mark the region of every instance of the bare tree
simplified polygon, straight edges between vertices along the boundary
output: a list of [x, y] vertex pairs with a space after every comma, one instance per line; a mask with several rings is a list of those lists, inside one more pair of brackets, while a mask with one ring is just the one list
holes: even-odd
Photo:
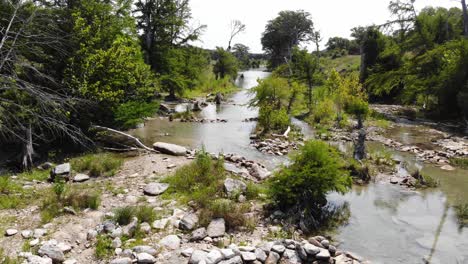
[[63, 45], [63, 34], [54, 26], [55, 22], [45, 12], [39, 13], [40, 6], [21, 1], [3, 1], [0, 16], [9, 18], [0, 22], [0, 31], [2, 35], [0, 42], [0, 142], [20, 142], [23, 146], [20, 160], [23, 168], [28, 169], [32, 167], [34, 151], [34, 140], [51, 141], [54, 136], [67, 137], [76, 142], [85, 143], [91, 143], [78, 128], [69, 123], [69, 113], [77, 101], [60, 90], [61, 85], [45, 70], [42, 63], [31, 58], [30, 50], [41, 52], [52, 50], [58, 54], [63, 54], [66, 49]]
[[468, 12], [467, 7], [466, 0], [461, 0], [462, 7], [463, 13], [463, 18], [464, 32], [464, 36], [467, 37], [468, 37]]
[[245, 31], [246, 27], [245, 23], [244, 25], [240, 20], [232, 20], [231, 23], [230, 27], [231, 29], [229, 41], [227, 50], [230, 51], [231, 49], [231, 44], [234, 37], [241, 33]]

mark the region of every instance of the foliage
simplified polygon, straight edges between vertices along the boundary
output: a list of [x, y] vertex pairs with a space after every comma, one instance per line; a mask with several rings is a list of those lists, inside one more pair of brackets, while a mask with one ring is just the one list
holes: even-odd
[[285, 109], [274, 110], [269, 106], [263, 106], [259, 111], [258, 124], [263, 128], [265, 133], [271, 130], [276, 131], [285, 131], [290, 124], [291, 124], [290, 119]]
[[269, 62], [269, 68], [273, 69], [281, 64], [285, 63], [284, 58], [290, 58], [292, 54], [291, 55], [292, 48], [304, 43], [308, 42], [312, 39], [314, 32], [313, 24], [310, 13], [300, 10], [297, 11], [281, 11], [275, 19], [268, 21], [261, 40], [263, 48], [270, 57]]
[[465, 204], [461, 204], [454, 206], [455, 211], [459, 222], [461, 227], [468, 226], [468, 205], [466, 202]]
[[95, 248], [95, 254], [96, 258], [100, 259], [104, 259], [112, 257], [114, 253], [114, 249], [112, 246], [112, 240], [113, 239], [108, 236], [104, 235], [97, 236], [97, 240]]
[[239, 44], [235, 44], [232, 49], [233, 51], [233, 55], [237, 58], [240, 69], [249, 69], [251, 66], [250, 54], [249, 52], [250, 48], [245, 45], [238, 43]]
[[120, 105], [116, 108], [115, 115], [115, 119], [123, 129], [127, 129], [135, 127], [138, 124], [144, 122], [143, 118], [153, 116], [157, 111], [160, 105], [156, 102], [152, 102], [148, 103], [146, 102], [130, 101]]
[[73, 169], [79, 172], [86, 172], [90, 174], [90, 176], [96, 177], [100, 176], [109, 177], [114, 175], [123, 164], [123, 158], [117, 155], [109, 153], [98, 153], [96, 154], [88, 154], [80, 157], [74, 158], [70, 161], [71, 165]]
[[297, 206], [301, 208], [312, 208], [317, 207], [326, 201], [326, 194], [333, 192], [346, 193], [351, 186], [352, 181], [347, 170], [343, 169], [344, 163], [337, 150], [320, 141], [309, 141], [301, 148], [300, 152], [292, 156], [292, 163], [289, 167], [284, 167], [271, 178], [270, 194], [273, 201], [281, 207], [286, 208], [290, 206]]
[[114, 221], [118, 223], [119, 225], [123, 226], [127, 225], [131, 223], [132, 219], [135, 215], [135, 208], [130, 206], [126, 206], [126, 207], [117, 208], [114, 212], [114, 218], [113, 216]]
[[459, 158], [455, 157], [450, 159], [450, 163], [463, 169], [468, 169], [468, 158], [464, 158], [460, 157]]
[[223, 49], [224, 48], [217, 47], [216, 49], [215, 58], [216, 56], [216, 61], [213, 67], [213, 71], [216, 76], [216, 79], [220, 79], [219, 78], [223, 79], [228, 76], [232, 79], [234, 79], [237, 77], [238, 67], [238, 62], [236, 58], [236, 57], [229, 52]]

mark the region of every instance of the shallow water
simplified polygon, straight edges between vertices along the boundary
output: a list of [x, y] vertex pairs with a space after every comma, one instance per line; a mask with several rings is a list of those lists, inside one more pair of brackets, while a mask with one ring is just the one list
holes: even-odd
[[[433, 248], [432, 263], [468, 263], [468, 228], [460, 228], [451, 205], [462, 202], [468, 202], [468, 171], [458, 169], [452, 172], [443, 171], [438, 167], [417, 161], [412, 154], [388, 150], [395, 158], [405, 161], [406, 166], [401, 168], [400, 174], [408, 173], [415, 168], [420, 168], [423, 174], [440, 180], [440, 188], [418, 192], [410, 192], [389, 184], [373, 183], [365, 187], [354, 187], [352, 191], [343, 196], [335, 194], [330, 195], [330, 200], [339, 203], [348, 202], [351, 210], [351, 217], [348, 224], [338, 229], [335, 237], [343, 242], [340, 249], [353, 251], [375, 263], [423, 263], [423, 257], [429, 257]], [[204, 145], [208, 152], [236, 153], [261, 162], [272, 168], [287, 161], [286, 158], [262, 154], [249, 145], [249, 137], [255, 126], [254, 122], [241, 122], [246, 118], [257, 117], [257, 110], [246, 106], [251, 97], [248, 90], [257, 84], [257, 79], [267, 77], [269, 73], [258, 70], [244, 72], [245, 79], [236, 81], [242, 89], [230, 98], [235, 104], [225, 104], [219, 107], [211, 105], [203, 109], [199, 116], [211, 119], [219, 118], [228, 119], [228, 123], [190, 123], [170, 122], [166, 119], [156, 118], [147, 122], [144, 128], [132, 130], [131, 133], [140, 137], [148, 144], [161, 141], [184, 145], [195, 148]], [[417, 128], [411, 127], [403, 127], [389, 131], [392, 136], [407, 144], [424, 144], [431, 139]], [[309, 127], [299, 120], [292, 121], [301, 128], [308, 137], [314, 133]], [[369, 142], [368, 149], [385, 149], [380, 143]], [[178, 110], [183, 111], [186, 106], [181, 105]], [[350, 146], [340, 145], [344, 150]]]

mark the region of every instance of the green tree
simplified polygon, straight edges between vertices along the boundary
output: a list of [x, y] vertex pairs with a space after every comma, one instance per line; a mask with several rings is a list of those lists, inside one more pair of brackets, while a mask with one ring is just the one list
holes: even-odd
[[249, 47], [246, 46], [242, 44], [235, 44], [233, 48], [232, 47], [233, 53], [233, 54], [237, 59], [239, 62], [241, 70], [242, 69], [246, 69], [250, 68], [251, 64], [250, 59]]
[[272, 200], [282, 209], [286, 209], [289, 214], [319, 218], [322, 212], [322, 208], [327, 204], [326, 195], [331, 192], [346, 193], [351, 187], [352, 181], [348, 171], [344, 169], [344, 161], [336, 149], [321, 141], [307, 141], [298, 153], [292, 156], [290, 165], [282, 168], [270, 179], [270, 195]]
[[236, 58], [229, 52], [220, 47], [217, 47], [215, 54], [216, 60], [216, 62], [213, 67], [213, 71], [216, 76], [216, 79], [220, 78], [223, 79], [228, 76], [233, 79], [237, 78], [238, 66], [238, 62]]
[[275, 68], [281, 64], [286, 63], [285, 59], [290, 60], [292, 55], [293, 48], [301, 44], [311, 41], [314, 35], [313, 24], [310, 13], [301, 10], [296, 11], [281, 11], [275, 19], [269, 21], [267, 24], [261, 40], [264, 49], [270, 57], [269, 64], [269, 68]]

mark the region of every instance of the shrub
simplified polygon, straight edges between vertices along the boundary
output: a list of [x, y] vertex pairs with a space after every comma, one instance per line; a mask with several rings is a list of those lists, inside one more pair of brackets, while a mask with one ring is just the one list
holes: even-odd
[[107, 236], [101, 235], [102, 236], [98, 236], [96, 245], [95, 250], [95, 256], [99, 259], [104, 259], [113, 256], [114, 252], [114, 250], [112, 246], [112, 240], [111, 238]]
[[155, 221], [156, 219], [156, 214], [152, 207], [146, 206], [140, 206], [136, 208], [136, 216], [138, 219], [140, 223], [146, 222], [147, 223], [151, 223]]
[[351, 187], [352, 181], [348, 171], [343, 169], [344, 161], [338, 153], [336, 149], [321, 141], [309, 141], [301, 148], [300, 152], [292, 156], [292, 163], [289, 167], [284, 167], [271, 178], [270, 183], [270, 195], [273, 201], [281, 207], [286, 208], [293, 206], [300, 209], [309, 208], [317, 208], [326, 203], [326, 194], [333, 192], [345, 193]]
[[455, 211], [456, 215], [461, 227], [468, 226], [468, 203], [464, 203], [466, 204], [461, 204], [454, 206]]
[[250, 182], [250, 180], [247, 184], [247, 187], [245, 193], [247, 199], [249, 200], [253, 200], [259, 197], [261, 192], [263, 191], [261, 187], [256, 183]]
[[439, 181], [438, 181], [427, 175], [423, 176], [419, 170], [417, 170], [410, 175], [415, 179], [416, 179], [415, 186], [417, 188], [434, 188], [438, 186], [439, 186]]
[[114, 154], [106, 153], [99, 153], [97, 154], [90, 154], [76, 158], [71, 160], [71, 165], [73, 169], [79, 172], [89, 172], [90, 176], [96, 177], [101, 176], [109, 177], [115, 175], [117, 171], [123, 164], [123, 159], [119, 156]]
[[94, 192], [89, 193], [85, 192], [73, 191], [72, 192], [68, 194], [65, 198], [64, 204], [68, 206], [71, 206], [76, 209], [86, 209], [88, 208], [93, 210], [97, 210], [100, 204], [100, 195], [97, 193], [92, 193]]
[[130, 206], [126, 206], [128, 207], [124, 207], [116, 209], [114, 213], [114, 221], [123, 226], [128, 224], [131, 223], [132, 219], [135, 215], [135, 208]]
[[468, 169], [468, 158], [451, 158], [450, 161], [453, 165], [457, 166], [463, 169]]
[[320, 123], [325, 124], [330, 123], [333, 119], [335, 115], [334, 104], [332, 100], [330, 99], [325, 99], [321, 101], [320, 101], [316, 107], [313, 112], [313, 118], [315, 123]]
[[147, 102], [135, 101], [131, 101], [122, 104], [117, 107], [114, 113], [115, 119], [120, 127], [124, 129], [134, 128], [137, 124], [144, 122], [144, 118], [153, 116], [158, 110], [159, 106], [159, 102]]

